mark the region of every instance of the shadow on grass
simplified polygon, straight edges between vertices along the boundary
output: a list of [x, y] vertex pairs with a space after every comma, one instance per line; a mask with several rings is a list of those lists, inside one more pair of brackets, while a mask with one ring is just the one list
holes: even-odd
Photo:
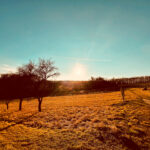
[[112, 106], [118, 107], [119, 106], [131, 105], [132, 107], [132, 105], [137, 106], [144, 106], [144, 102], [143, 99], [139, 98], [131, 100], [129, 100], [131, 101], [127, 100], [123, 102], [116, 103], [111, 105]]
[[143, 99], [143, 97], [135, 92], [131, 90], [128, 90], [139, 98], [137, 99]]
[[120, 136], [122, 137], [118, 137], [118, 141], [119, 139], [121, 143], [126, 147], [131, 150], [140, 150], [141, 149], [140, 146], [138, 146], [132, 139], [128, 139], [127, 137]]
[[0, 114], [0, 121], [3, 120], [1, 119], [5, 117], [6, 114], [8, 116], [15, 112], [19, 112], [18, 111], [18, 110], [11, 112], [9, 112], [5, 111], [7, 112], [3, 112], [3, 114]]
[[109, 142], [105, 142], [110, 140], [114, 143], [115, 142], [117, 144], [121, 144], [129, 150], [141, 150], [141, 147], [137, 144], [130, 138], [125, 137], [121, 131], [113, 132], [110, 131], [112, 130], [108, 127], [101, 127], [97, 128], [99, 135], [98, 133], [97, 139], [103, 142], [103, 143], [107, 143]]
[[130, 101], [123, 101], [125, 102], [121, 102], [114, 104], [110, 105], [112, 106], [122, 106], [126, 105], [130, 103]]
[[13, 124], [6, 126], [8, 127], [0, 128], [0, 131], [7, 130], [9, 128], [14, 126], [18, 124], [22, 124], [24, 122], [28, 120], [26, 119], [29, 119], [33, 117], [34, 115], [38, 113], [38, 112], [35, 113], [29, 116], [22, 118], [17, 121], [11, 120], [0, 118], [0, 121], [8, 121], [6, 122], [11, 123]]

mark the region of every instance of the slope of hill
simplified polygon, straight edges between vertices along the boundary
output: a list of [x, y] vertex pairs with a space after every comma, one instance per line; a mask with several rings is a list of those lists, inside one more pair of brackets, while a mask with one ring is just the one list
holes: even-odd
[[109, 150], [113, 149], [117, 150], [126, 149], [150, 149], [150, 105], [144, 102], [141, 98], [149, 98], [150, 94], [150, 90], [144, 91], [141, 89], [131, 89], [126, 91], [126, 101], [127, 102], [123, 103], [121, 97], [120, 92], [116, 92], [93, 94], [80, 95], [68, 96], [48, 97], [44, 99], [42, 107], [42, 112], [38, 113], [37, 108], [38, 103], [37, 100], [27, 101], [23, 101], [23, 109], [20, 113], [18, 110], [18, 103], [17, 101], [10, 104], [10, 108], [7, 112], [4, 104], [0, 104], [0, 149], [4, 150], [13, 150], [40, 149], [45, 150], [49, 149], [70, 150], [91, 150], [104, 149]]

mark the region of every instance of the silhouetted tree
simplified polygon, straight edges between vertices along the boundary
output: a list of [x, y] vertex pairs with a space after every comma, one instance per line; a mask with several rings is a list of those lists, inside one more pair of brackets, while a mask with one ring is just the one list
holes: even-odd
[[29, 63], [24, 65], [20, 67], [18, 67], [18, 74], [22, 76], [26, 75], [27, 76], [31, 76], [35, 75], [36, 65], [31, 61], [29, 61]]
[[16, 91], [15, 88], [16, 90], [15, 85], [15, 81], [14, 79], [15, 75], [13, 74], [3, 74], [2, 76], [1, 74], [0, 83], [0, 93], [1, 91], [0, 96], [1, 101], [3, 101], [6, 105], [8, 110], [9, 106], [10, 101], [11, 101], [17, 97], [15, 91]]
[[46, 80], [52, 77], [58, 76], [59, 74], [60, 73], [56, 72], [57, 68], [54, 66], [54, 62], [48, 59], [49, 60], [41, 59], [40, 57], [36, 70], [36, 74], [40, 79], [41, 80]]
[[56, 72], [57, 68], [54, 66], [54, 62], [48, 59], [48, 60], [43, 59], [39, 59], [39, 60], [36, 70], [36, 75], [37, 75], [39, 80], [37, 86], [37, 90], [36, 95], [38, 99], [39, 103], [39, 107], [38, 108], [39, 112], [41, 112], [41, 107], [42, 101], [44, 96], [48, 96], [51, 91], [52, 93], [52, 88], [50, 92], [50, 84], [48, 84], [47, 79], [49, 79], [51, 77], [58, 76], [59, 74], [60, 73]]
[[22, 105], [23, 99], [32, 97], [32, 92], [34, 88], [33, 84], [34, 84], [32, 75], [23, 74], [25, 75], [18, 74], [18, 78], [16, 82], [17, 82], [17, 90], [15, 91], [18, 91], [18, 95], [17, 96], [19, 100], [19, 109], [21, 112], [22, 108]]
[[25, 75], [29, 75], [32, 76], [32, 85], [34, 86], [32, 90], [32, 95], [37, 98], [39, 103], [38, 108], [39, 112], [41, 112], [41, 107], [44, 95], [45, 96], [47, 96], [51, 94], [54, 90], [55, 86], [51, 86], [53, 85], [52, 83], [50, 84], [47, 80], [52, 77], [59, 75], [59, 73], [55, 71], [58, 69], [55, 67], [53, 62], [51, 60], [39, 59], [39, 61], [37, 65], [36, 65], [31, 61], [27, 64], [23, 66], [18, 69], [19, 74]]
[[19, 96], [18, 94], [19, 98], [19, 110], [23, 109], [22, 108], [22, 103], [24, 98], [26, 98], [33, 97], [34, 89], [34, 85], [35, 81], [37, 78], [36, 74], [35, 73], [35, 69], [36, 69], [35, 65], [31, 60], [28, 64], [24, 65], [23, 66], [18, 68], [18, 72], [17, 73], [19, 77], [20, 77], [18, 81], [18, 85], [19, 89], [18, 88]]

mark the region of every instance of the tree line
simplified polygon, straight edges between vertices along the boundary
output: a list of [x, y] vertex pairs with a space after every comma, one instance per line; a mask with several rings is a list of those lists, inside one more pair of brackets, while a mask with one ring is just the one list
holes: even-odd
[[7, 109], [9, 108], [9, 104], [12, 100], [17, 99], [19, 99], [19, 110], [23, 109], [22, 108], [22, 103], [24, 99], [29, 98], [27, 99], [36, 98], [38, 101], [38, 111], [41, 112], [41, 107], [43, 99], [43, 97], [51, 95], [54, 95], [56, 91], [58, 88], [58, 83], [54, 81], [49, 81], [48, 79], [55, 76], [59, 75], [58, 71], [57, 73], [57, 69], [54, 65], [54, 64], [55, 63], [50, 60], [39, 59], [38, 63], [36, 64], [31, 61], [29, 63], [22, 66], [18, 68], [16, 73], [10, 74], [5, 74], [1, 75], [0, 80], [0, 101], [5, 102], [6, 106], [7, 104]]
[[142, 76], [140, 77], [125, 78], [121, 78], [105, 79], [102, 77], [96, 77], [98, 78], [91, 77], [91, 80], [90, 80], [84, 84], [84, 89], [90, 91], [94, 90], [97, 91], [116, 91], [121, 89], [122, 88], [126, 89], [127, 88], [133, 88], [144, 87], [144, 88], [150, 85], [150, 76]]

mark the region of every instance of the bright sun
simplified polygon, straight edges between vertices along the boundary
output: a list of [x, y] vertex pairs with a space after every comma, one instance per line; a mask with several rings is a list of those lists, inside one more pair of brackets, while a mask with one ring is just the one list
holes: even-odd
[[63, 74], [62, 79], [65, 80], [76, 80], [78, 81], [81, 80], [79, 81], [83, 80], [87, 80], [89, 76], [87, 71], [87, 67], [84, 65], [80, 63], [77, 63], [73, 65], [72, 68], [71, 70], [70, 68], [70, 72]]
[[78, 64], [77, 62], [73, 68], [71, 75], [71, 78], [74, 80], [84, 80], [86, 75], [86, 70], [85, 66], [79, 63]]
[[78, 76], [82, 76], [84, 73], [84, 69], [82, 65], [80, 64], [76, 64], [76, 65], [73, 70], [73, 73]]

